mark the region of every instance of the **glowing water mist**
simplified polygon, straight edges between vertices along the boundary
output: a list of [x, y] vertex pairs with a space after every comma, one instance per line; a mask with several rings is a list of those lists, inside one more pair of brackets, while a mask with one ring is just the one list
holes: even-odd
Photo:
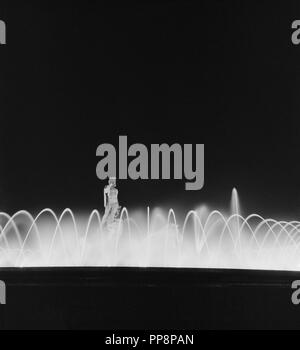
[[237, 192], [235, 188], [232, 193], [230, 215], [217, 211], [211, 211], [205, 206], [189, 212], [183, 222], [178, 222], [175, 212], [171, 209], [168, 213], [158, 209], [136, 211], [130, 215], [126, 209], [122, 210], [120, 223], [112, 230], [104, 230], [100, 213], [96, 210], [87, 217], [76, 215], [68, 208], [59, 217], [50, 209], [45, 209], [34, 218], [30, 213], [22, 210], [11, 217], [5, 213], [0, 213], [0, 267], [83, 266], [112, 266], [216, 268], [287, 270], [300, 270], [300, 221], [289, 222], [266, 219], [256, 214], [245, 217], [241, 216], [240, 206]]

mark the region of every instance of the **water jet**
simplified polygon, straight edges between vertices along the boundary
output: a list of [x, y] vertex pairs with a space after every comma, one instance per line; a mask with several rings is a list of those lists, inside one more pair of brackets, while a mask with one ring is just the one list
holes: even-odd
[[174, 211], [165, 212], [160, 209], [145, 210], [143, 215], [122, 209], [122, 224], [115, 231], [108, 234], [101, 229], [101, 215], [96, 209], [87, 217], [74, 214], [69, 208], [59, 215], [50, 209], [45, 209], [35, 217], [23, 210], [11, 216], [1, 212], [0, 245], [0, 279], [6, 282], [8, 300], [5, 314], [0, 312], [0, 329], [157, 329], [275, 329], [289, 329], [298, 327], [298, 311], [291, 302], [292, 282], [300, 279], [300, 222], [268, 219], [256, 214], [245, 217], [241, 213], [237, 190], [232, 193], [231, 209], [229, 213], [209, 209], [206, 205], [190, 211], [183, 222], [179, 222]]

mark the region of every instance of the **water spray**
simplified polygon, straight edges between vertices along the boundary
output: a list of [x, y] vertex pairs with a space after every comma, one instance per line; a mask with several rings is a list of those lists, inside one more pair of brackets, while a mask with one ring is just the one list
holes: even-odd
[[256, 213], [245, 217], [241, 216], [237, 190], [235, 188], [232, 193], [231, 214], [215, 210], [211, 211], [203, 206], [188, 213], [182, 223], [178, 222], [175, 211], [171, 209], [167, 212], [157, 208], [153, 209], [147, 208], [142, 216], [138, 212], [129, 213], [125, 207], [117, 217], [115, 209], [119, 202], [107, 203], [107, 211], [103, 218], [98, 210], [94, 210], [88, 217], [77, 216], [68, 208], [59, 217], [52, 209], [44, 209], [35, 218], [28, 212], [22, 210], [11, 217], [5, 213], [0, 213], [0, 218], [5, 224], [0, 229], [0, 267], [44, 267], [59, 266], [63, 267], [82, 266], [96, 267], [123, 266], [132, 267], [219, 268], [277, 270], [300, 270], [300, 221], [290, 222], [264, 218]]

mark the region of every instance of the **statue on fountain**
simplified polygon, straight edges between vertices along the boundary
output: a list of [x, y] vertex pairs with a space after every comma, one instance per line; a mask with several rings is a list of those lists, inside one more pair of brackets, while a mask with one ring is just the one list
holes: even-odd
[[118, 190], [116, 187], [116, 178], [114, 177], [110, 177], [109, 179], [109, 183], [104, 189], [104, 201], [105, 213], [103, 219], [103, 227], [109, 228], [113, 228], [118, 222], [118, 218], [120, 211], [121, 207], [119, 206], [118, 195]]

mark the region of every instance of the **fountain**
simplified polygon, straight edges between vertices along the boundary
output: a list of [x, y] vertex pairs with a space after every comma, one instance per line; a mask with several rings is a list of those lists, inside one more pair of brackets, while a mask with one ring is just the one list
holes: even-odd
[[5, 314], [0, 312], [0, 329], [143, 329], [252, 329], [261, 328], [291, 329], [298, 325], [299, 317], [291, 301], [293, 281], [300, 280], [300, 221], [288, 222], [265, 218], [257, 214], [244, 216], [239, 202], [238, 191], [233, 189], [230, 210], [226, 211], [211, 210], [203, 205], [183, 215], [171, 209], [167, 211], [147, 208], [129, 213], [124, 207], [116, 226], [106, 228], [99, 211], [95, 210], [89, 215], [77, 214], [66, 208], [58, 217], [51, 209], [44, 209], [35, 217], [26, 211], [21, 211], [11, 216], [0, 212], [0, 280], [5, 281], [8, 295]]
[[160, 209], [137, 211], [130, 215], [126, 208], [122, 210], [120, 224], [112, 231], [108, 231], [103, 228], [100, 214], [96, 209], [88, 216], [77, 216], [68, 208], [59, 217], [50, 209], [44, 209], [35, 217], [26, 211], [21, 211], [12, 216], [0, 212], [0, 267], [152, 267], [175, 268], [204, 268], [262, 270], [283, 270], [298, 271], [300, 267], [300, 222], [296, 221], [289, 222], [266, 219], [255, 213], [244, 218], [241, 214], [237, 190], [235, 188], [232, 192], [231, 209], [229, 214], [219, 211], [209, 211], [207, 207], [203, 206], [189, 212], [183, 222], [178, 222], [175, 211], [171, 209], [168, 213]]

